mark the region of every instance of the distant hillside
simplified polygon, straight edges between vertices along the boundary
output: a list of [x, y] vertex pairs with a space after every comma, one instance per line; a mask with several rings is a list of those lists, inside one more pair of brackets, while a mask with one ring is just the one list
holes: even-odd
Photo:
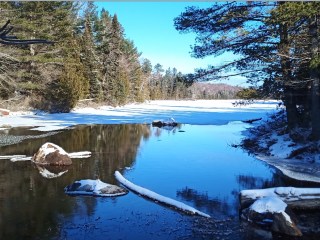
[[236, 93], [243, 89], [242, 87], [227, 85], [229, 84], [224, 84], [220, 83], [216, 84], [210, 83], [203, 83], [197, 82], [199, 83], [194, 83], [190, 88], [190, 89], [192, 93], [192, 98], [195, 99], [232, 99], [236, 98]]

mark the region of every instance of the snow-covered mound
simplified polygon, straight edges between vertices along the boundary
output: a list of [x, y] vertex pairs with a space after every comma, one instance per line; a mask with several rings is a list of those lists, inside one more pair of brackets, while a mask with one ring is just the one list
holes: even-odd
[[95, 180], [88, 179], [84, 180], [76, 181], [70, 185], [66, 186], [64, 190], [66, 194], [71, 195], [89, 195], [93, 196], [110, 197], [114, 197], [124, 195], [128, 193], [126, 189], [100, 181], [99, 179]]

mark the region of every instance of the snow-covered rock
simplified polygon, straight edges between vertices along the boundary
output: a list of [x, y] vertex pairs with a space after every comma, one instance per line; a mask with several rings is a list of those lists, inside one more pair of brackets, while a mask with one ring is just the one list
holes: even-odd
[[170, 118], [163, 120], [155, 120], [152, 122], [152, 126], [161, 127], [159, 128], [167, 126], [174, 127], [178, 125], [178, 123], [174, 120], [176, 119]]
[[287, 212], [287, 204], [277, 197], [273, 196], [264, 197], [257, 200], [247, 209], [243, 210], [242, 214], [242, 218], [248, 221], [271, 229], [272, 231], [291, 236], [301, 236], [302, 234], [300, 230], [296, 225], [289, 214]]
[[90, 195], [94, 196], [111, 197], [119, 196], [127, 194], [128, 192], [126, 189], [100, 181], [99, 179], [95, 180], [88, 179], [84, 180], [76, 181], [70, 185], [66, 186], [64, 190], [66, 194], [71, 195]]
[[56, 145], [52, 143], [44, 143], [35, 155], [32, 157], [32, 161], [37, 164], [40, 165], [64, 166], [73, 164], [67, 152], [57, 145]]

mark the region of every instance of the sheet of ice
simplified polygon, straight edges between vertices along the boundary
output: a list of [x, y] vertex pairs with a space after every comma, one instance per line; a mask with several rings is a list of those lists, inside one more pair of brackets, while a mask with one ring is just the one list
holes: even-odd
[[134, 184], [123, 177], [119, 171], [116, 171], [115, 174], [116, 179], [122, 184], [129, 189], [141, 195], [164, 204], [175, 207], [176, 208], [189, 213], [196, 214], [209, 218], [210, 218], [210, 215], [204, 213], [190, 206], [183, 203], [167, 197], [161, 195], [147, 189]]
[[318, 162], [312, 163], [312, 164], [301, 160], [291, 159], [286, 159], [275, 156], [271, 156], [259, 155], [260, 156], [256, 156], [256, 158], [265, 162], [272, 166], [273, 166], [283, 173], [284, 175], [296, 180], [303, 181], [315, 182], [320, 183], [320, 163]]
[[194, 101], [190, 100], [182, 101], [158, 100], [160, 101], [151, 101], [139, 104], [131, 104], [119, 107], [104, 106], [99, 108], [75, 108], [71, 113], [50, 114], [39, 112], [11, 112], [9, 116], [0, 117], [0, 127], [4, 128], [7, 125], [14, 127], [24, 127], [22, 126], [34, 127], [34, 130], [45, 131], [51, 131], [61, 129], [79, 124], [110, 124], [133, 123], [150, 123], [155, 119], [163, 119], [169, 116], [174, 118], [177, 122], [185, 124], [225, 124], [231, 121], [239, 121], [263, 117], [268, 113], [275, 111], [277, 107], [278, 101], [257, 101], [250, 105], [234, 107], [232, 103], [237, 100], [198, 100]]

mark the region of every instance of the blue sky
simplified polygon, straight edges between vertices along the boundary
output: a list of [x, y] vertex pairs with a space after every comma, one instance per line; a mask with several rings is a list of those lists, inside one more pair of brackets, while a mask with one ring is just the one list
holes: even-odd
[[[126, 37], [133, 41], [144, 58], [148, 58], [152, 62], [153, 66], [159, 62], [165, 69], [174, 67], [183, 73], [189, 73], [193, 72], [195, 68], [205, 68], [209, 65], [219, 65], [233, 57], [231, 53], [223, 56], [215, 57], [208, 57], [204, 59], [195, 59], [190, 56], [190, 45], [194, 44], [195, 35], [191, 33], [187, 34], [181, 34], [175, 30], [173, 19], [186, 9], [184, 7], [195, 5], [204, 8], [210, 6], [210, 2], [121, 2], [116, 2], [96, 2], [99, 11], [103, 7], [112, 15], [117, 14], [119, 21], [124, 28]], [[234, 78], [229, 83], [236, 85], [241, 85], [246, 81], [241, 78]]]

